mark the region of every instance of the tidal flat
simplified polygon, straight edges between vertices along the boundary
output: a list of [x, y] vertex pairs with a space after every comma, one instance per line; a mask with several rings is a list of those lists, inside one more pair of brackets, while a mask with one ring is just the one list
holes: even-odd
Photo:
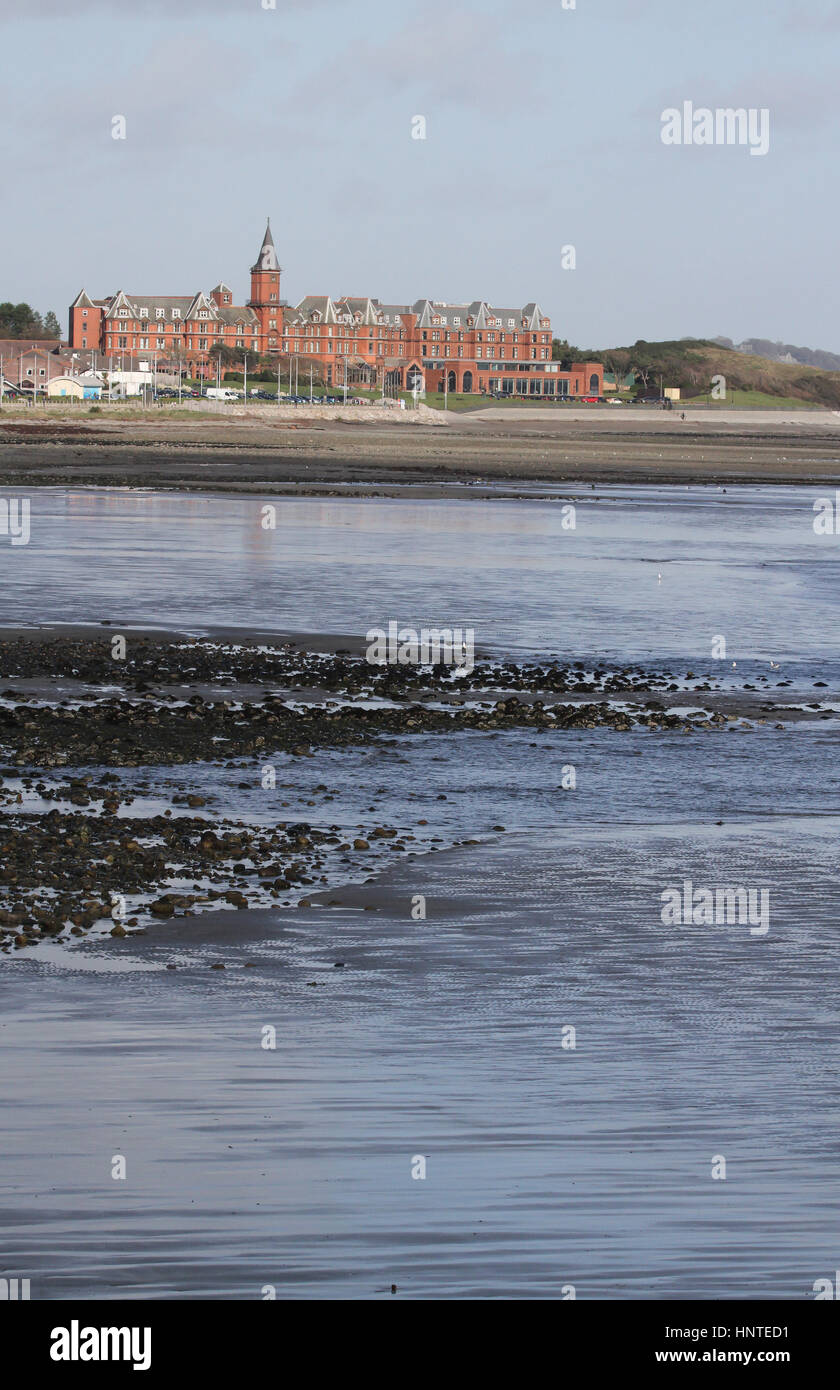
[[[33, 493], [30, 544], [0, 550], [6, 604], [0, 640], [0, 978], [4, 1143], [0, 1157], [2, 1276], [31, 1279], [32, 1298], [549, 1298], [710, 1299], [803, 1299], [836, 1262], [832, 1223], [839, 1110], [834, 851], [839, 826], [837, 572], [832, 538], [814, 533], [811, 494], [800, 488], [563, 488], [557, 498], [281, 498], [50, 488]], [[390, 621], [469, 625], [477, 638], [474, 669], [370, 664], [365, 633]], [[744, 921], [665, 923], [662, 900], [689, 881], [698, 892], [731, 883], [765, 895], [768, 929], [757, 936]], [[260, 526], [265, 505], [276, 507], [275, 529]]]

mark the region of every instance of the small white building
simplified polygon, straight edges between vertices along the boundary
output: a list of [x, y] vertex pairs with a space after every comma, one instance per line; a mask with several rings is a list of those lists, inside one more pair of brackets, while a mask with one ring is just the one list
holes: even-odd
[[51, 398], [89, 399], [100, 400], [104, 385], [102, 379], [89, 372], [82, 375], [62, 375], [52, 378], [46, 386], [47, 395]]

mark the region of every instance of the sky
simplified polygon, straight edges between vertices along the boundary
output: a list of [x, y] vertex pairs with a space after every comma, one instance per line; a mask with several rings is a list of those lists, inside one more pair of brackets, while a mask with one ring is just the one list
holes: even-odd
[[[573, 0], [482, 0], [478, 3], [395, 4], [388, 0], [252, 0], [0, 0], [0, 70], [6, 147], [0, 244], [0, 298], [56, 311], [66, 333], [68, 306], [77, 293], [189, 294], [225, 280], [244, 303], [268, 214], [283, 271], [281, 292], [292, 304], [307, 294], [370, 295], [389, 302], [485, 300], [508, 308], [536, 300], [551, 317], [554, 334], [589, 349], [686, 336], [762, 337], [840, 352], [837, 269], [840, 0], [816, 0], [801, 9], [784, 0]], [[754, 156], [746, 144], [663, 144], [663, 112], [690, 100], [695, 108], [739, 107], [769, 112], [769, 150]]]

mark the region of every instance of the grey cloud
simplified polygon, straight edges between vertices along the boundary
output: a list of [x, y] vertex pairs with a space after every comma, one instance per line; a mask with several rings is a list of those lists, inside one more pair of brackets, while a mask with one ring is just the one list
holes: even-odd
[[315, 75], [303, 80], [290, 99], [297, 101], [311, 91], [314, 81], [332, 104], [375, 102], [385, 93], [405, 92], [428, 102], [470, 108], [485, 114], [516, 109], [519, 114], [539, 108], [545, 66], [541, 54], [511, 52], [509, 20], [478, 12], [440, 9], [436, 12], [426, 11], [383, 42], [362, 38], [346, 46]]
[[[8, 10], [8, 17], [20, 23], [47, 19], [51, 21], [62, 20], [75, 21], [87, 14], [94, 16], [109, 16], [123, 23], [158, 15], [168, 15], [175, 21], [188, 15], [221, 15], [225, 17], [258, 13], [263, 10], [262, 0], [141, 0], [141, 7], [127, 14], [120, 0], [35, 0], [34, 4], [24, 8], [7, 0], [0, 0], [0, 19]], [[330, 7], [349, 6], [353, 0], [276, 0], [276, 14], [281, 17], [283, 12], [311, 10], [316, 7]]]

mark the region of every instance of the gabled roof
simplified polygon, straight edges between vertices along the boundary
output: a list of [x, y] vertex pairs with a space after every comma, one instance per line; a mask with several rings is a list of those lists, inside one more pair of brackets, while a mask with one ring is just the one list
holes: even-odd
[[71, 310], [80, 307], [94, 307], [94, 303], [83, 289], [72, 303], [70, 307]]
[[327, 323], [335, 323], [337, 319], [336, 306], [329, 295], [322, 295], [318, 296], [307, 296], [295, 306], [295, 311], [306, 320], [316, 313], [320, 316], [319, 321]]
[[368, 297], [341, 296], [336, 302], [336, 310], [340, 318], [344, 315], [349, 314], [354, 322], [359, 322], [369, 325], [375, 324], [379, 321], [375, 301]]
[[177, 321], [183, 321], [197, 296], [160, 296], [128, 295], [123, 291], [119, 291], [112, 298], [107, 307], [105, 317], [109, 319], [118, 318], [120, 308], [128, 309], [130, 318], [139, 319], [141, 309], [147, 309], [150, 322], [157, 320], [157, 309], [163, 309], [162, 320], [171, 322], [175, 318], [173, 310], [178, 309]]

